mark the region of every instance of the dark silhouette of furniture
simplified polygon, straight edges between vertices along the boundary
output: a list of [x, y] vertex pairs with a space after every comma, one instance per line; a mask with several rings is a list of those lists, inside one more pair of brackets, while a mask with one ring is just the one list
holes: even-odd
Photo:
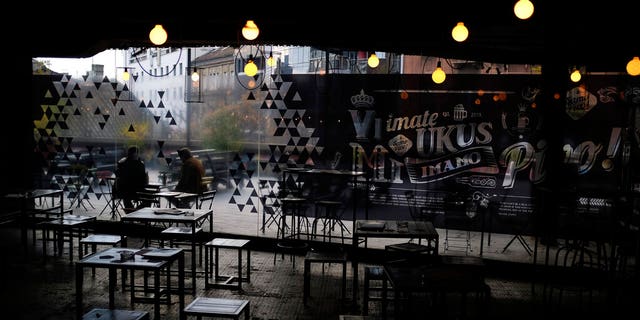
[[322, 271], [324, 275], [324, 263], [333, 264], [340, 264], [342, 267], [341, 290], [341, 296], [343, 300], [346, 296], [346, 286], [347, 256], [346, 252], [340, 251], [321, 251], [311, 250], [306, 253], [304, 264], [304, 285], [303, 302], [305, 306], [310, 296], [311, 288], [311, 272], [312, 264], [316, 264], [318, 263], [322, 264]]
[[202, 317], [240, 319], [240, 315], [244, 313], [245, 320], [250, 320], [250, 300], [216, 298], [204, 297], [196, 297], [188, 306], [184, 308], [184, 314], [187, 316], [194, 316], [198, 319], [202, 319]]

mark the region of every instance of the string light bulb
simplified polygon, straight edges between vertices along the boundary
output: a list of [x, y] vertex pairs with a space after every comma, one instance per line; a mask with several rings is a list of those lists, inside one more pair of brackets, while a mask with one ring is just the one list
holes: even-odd
[[516, 16], [520, 19], [524, 20], [529, 19], [532, 15], [534, 11], [534, 7], [533, 3], [529, 0], [518, 0], [514, 6], [514, 12]]
[[194, 82], [198, 82], [200, 78], [199, 73], [198, 73], [196, 68], [194, 68], [192, 73], [191, 76], [191, 80]]
[[437, 63], [437, 67], [436, 68], [433, 72], [432, 75], [432, 79], [436, 84], [440, 84], [444, 82], [446, 78], [446, 74], [441, 67], [441, 63], [440, 59]]
[[373, 52], [368, 59], [367, 63], [370, 68], [376, 68], [379, 64], [379, 59], [376, 54], [377, 53]]
[[458, 22], [454, 28], [452, 30], [451, 34], [454, 40], [458, 42], [461, 42], [465, 41], [468, 37], [469, 33], [467, 28], [464, 24], [463, 22]]
[[636, 76], [640, 75], [640, 59], [638, 56], [634, 56], [627, 64], [626, 67], [627, 73], [632, 76]]
[[250, 56], [244, 68], [244, 73], [248, 76], [252, 77], [256, 75], [258, 70], [257, 65], [254, 63], [253, 56]]
[[276, 65], [275, 58], [274, 60], [273, 56], [271, 51], [267, 60], [267, 62], [266, 62], [269, 67], [274, 67]]
[[253, 20], [247, 20], [245, 25], [242, 29], [242, 33], [243, 37], [247, 40], [253, 40], [257, 38], [259, 34], [260, 30], [259, 29]]
[[125, 80], [125, 82], [130, 80], [130, 73], [128, 72], [128, 68], [125, 67], [123, 72], [122, 74], [122, 78], [124, 82]]
[[166, 41], [168, 36], [166, 31], [161, 24], [156, 24], [154, 28], [150, 31], [149, 36], [150, 41], [155, 45], [163, 45]]
[[581, 74], [579, 69], [578, 68], [574, 68], [570, 75], [570, 77], [571, 81], [576, 83], [580, 81], [581, 79]]

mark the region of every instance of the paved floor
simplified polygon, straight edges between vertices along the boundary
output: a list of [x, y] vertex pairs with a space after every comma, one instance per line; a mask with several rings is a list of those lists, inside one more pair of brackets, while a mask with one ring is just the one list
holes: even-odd
[[[268, 245], [260, 245], [273, 239], [276, 231], [269, 229], [262, 233], [257, 215], [239, 214], [220, 205], [214, 214], [214, 230], [206, 230], [213, 237], [238, 237], [251, 239], [254, 249], [251, 254], [251, 282], [243, 285], [243, 290], [204, 289], [202, 271], [198, 274], [196, 295], [187, 294], [187, 304], [196, 296], [233, 298], [251, 300], [251, 319], [338, 319], [340, 315], [360, 315], [363, 307], [361, 301], [353, 302], [350, 297], [353, 291], [351, 266], [347, 271], [347, 299], [342, 299], [340, 292], [340, 266], [335, 264], [322, 266], [314, 265], [311, 276], [311, 297], [307, 306], [303, 306], [303, 256], [296, 256], [295, 269], [291, 260], [278, 256], [274, 264], [274, 254]], [[594, 297], [566, 294], [562, 303], [549, 303], [542, 300], [542, 284], [539, 269], [532, 266], [532, 258], [517, 241], [504, 251], [505, 245], [512, 239], [512, 235], [493, 234], [490, 245], [484, 247], [482, 257], [488, 266], [486, 282], [492, 290], [488, 314], [480, 317], [475, 300], [469, 299], [468, 317], [498, 319], [509, 318], [534, 319], [559, 315], [581, 318], [608, 318], [615, 313], [636, 312], [634, 306], [638, 301], [637, 289], [617, 292], [613, 298], [602, 291], [595, 291]], [[11, 319], [74, 319], [76, 309], [74, 263], [68, 260], [68, 254], [43, 260], [41, 243], [28, 247], [28, 254], [24, 253], [19, 241], [19, 230], [12, 224], [0, 225], [0, 247], [2, 254], [0, 285], [0, 310]], [[97, 270], [95, 277], [86, 274], [83, 292], [86, 298], [83, 307], [87, 312], [91, 307], [107, 307], [107, 272]], [[451, 246], [446, 251], [442, 240], [440, 250], [443, 255], [464, 255], [479, 256], [479, 234], [471, 233], [471, 249], [453, 247], [466, 237], [465, 232], [450, 232]], [[429, 303], [417, 301], [409, 314], [397, 318], [429, 318], [434, 311]], [[222, 274], [236, 274], [235, 252], [222, 250], [220, 264]], [[130, 305], [127, 293], [116, 291], [116, 306], [126, 309], [131, 308], [152, 312], [152, 305], [140, 304]], [[438, 318], [454, 319], [461, 318], [459, 302], [451, 300], [444, 314], [439, 314]], [[178, 311], [177, 300], [173, 299], [173, 304], [161, 307], [162, 319], [177, 319]], [[74, 214], [98, 215], [105, 203], [92, 200], [95, 209], [74, 208]], [[369, 314], [374, 317], [383, 317], [380, 302], [369, 303]], [[378, 240], [370, 242], [371, 256], [381, 255], [379, 249], [387, 242]], [[140, 247], [143, 240], [132, 236], [129, 241], [129, 247]], [[362, 280], [363, 269], [368, 263], [360, 264], [360, 279]], [[101, 215], [99, 220], [109, 220], [111, 216]], [[358, 292], [362, 294], [362, 281], [359, 282]], [[533, 239], [525, 237], [526, 241], [533, 244]]]

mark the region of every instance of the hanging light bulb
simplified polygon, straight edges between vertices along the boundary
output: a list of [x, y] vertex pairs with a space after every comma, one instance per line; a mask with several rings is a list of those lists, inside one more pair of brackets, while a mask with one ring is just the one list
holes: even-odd
[[247, 62], [247, 63], [244, 68], [244, 71], [246, 75], [252, 77], [256, 75], [258, 70], [258, 69], [255, 63], [254, 62], [253, 57], [251, 54]]
[[149, 36], [150, 41], [154, 44], [157, 45], [161, 45], [165, 43], [167, 39], [167, 33], [166, 31], [161, 24], [156, 24], [154, 28], [150, 31]]
[[122, 74], [122, 78], [124, 82], [129, 81], [130, 77], [130, 73], [128, 72], [128, 68], [125, 67], [123, 72]]
[[576, 82], [576, 83], [580, 81], [581, 79], [581, 74], [579, 69], [578, 68], [574, 68], [570, 75], [570, 78], [572, 82]]
[[640, 59], [638, 56], [634, 56], [627, 64], [626, 67], [627, 73], [632, 76], [636, 76], [640, 75]]
[[242, 29], [242, 33], [243, 37], [247, 40], [253, 40], [257, 38], [259, 34], [259, 29], [253, 20], [247, 20], [246, 24], [245, 25]]
[[379, 59], [376, 54], [377, 53], [373, 52], [368, 59], [367, 63], [370, 68], [376, 68], [379, 64]]
[[441, 65], [441, 61], [439, 61], [438, 60], [436, 69], [433, 71], [432, 75], [432, 79], [436, 84], [440, 84], [444, 82], [446, 78], [446, 75], [444, 71], [442, 70]]
[[466, 40], [468, 37], [468, 30], [464, 24], [463, 22], [458, 22], [454, 28], [453, 28], [451, 33], [454, 40], [458, 42], [462, 42]]
[[532, 4], [530, 0], [518, 0], [516, 4], [514, 6], [514, 12], [516, 16], [520, 19], [525, 20], [531, 17], [534, 11], [534, 7], [533, 2]]
[[274, 60], [273, 56], [271, 51], [267, 60], [267, 65], [271, 67], [274, 67], [276, 65], [275, 58]]
[[195, 82], [199, 81], [200, 78], [199, 73], [198, 73], [196, 68], [194, 66], [193, 73], [191, 75], [191, 79], [194, 83]]

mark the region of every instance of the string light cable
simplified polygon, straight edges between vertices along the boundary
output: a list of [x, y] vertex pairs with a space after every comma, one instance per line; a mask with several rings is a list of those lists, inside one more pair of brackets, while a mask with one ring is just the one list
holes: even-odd
[[181, 59], [182, 51], [183, 50], [181, 47], [178, 56], [175, 63], [173, 64], [172, 68], [171, 68], [164, 73], [156, 74], [151, 73], [151, 72], [143, 67], [142, 63], [139, 58], [140, 53], [149, 48], [143, 48], [138, 51], [133, 53], [132, 56], [135, 57], [136, 61], [140, 67], [142, 71], [150, 76], [155, 77], [162, 77], [167, 76], [173, 72], [175, 70]]

